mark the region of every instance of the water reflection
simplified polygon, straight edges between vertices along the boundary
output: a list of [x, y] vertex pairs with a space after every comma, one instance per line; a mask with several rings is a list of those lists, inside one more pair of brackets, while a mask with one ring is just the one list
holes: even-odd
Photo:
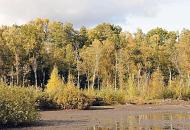
[[128, 115], [123, 118], [120, 122], [115, 121], [113, 124], [106, 127], [95, 126], [91, 128], [87, 129], [88, 130], [190, 130], [190, 114], [184, 113], [170, 113], [166, 112], [168, 113], [154, 113], [138, 115]]

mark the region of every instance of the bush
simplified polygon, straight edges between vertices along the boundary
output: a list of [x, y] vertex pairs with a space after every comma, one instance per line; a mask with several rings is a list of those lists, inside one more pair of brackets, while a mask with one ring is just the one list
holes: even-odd
[[174, 94], [176, 94], [169, 88], [165, 88], [162, 92], [161, 96], [162, 95], [161, 97], [165, 99], [170, 99], [174, 98]]
[[167, 99], [176, 99], [189, 100], [190, 98], [190, 88], [189, 87], [185, 87], [175, 86], [175, 89], [174, 87], [170, 88], [165, 88], [163, 92], [162, 93], [162, 98]]
[[91, 88], [83, 90], [83, 93], [90, 99], [91, 105], [93, 105], [97, 106], [101, 105], [103, 100], [98, 97], [97, 96], [97, 90], [93, 89], [94, 88]]
[[189, 100], [190, 98], [190, 87], [186, 86], [188, 87], [184, 87], [182, 91], [182, 99], [185, 100]]
[[35, 103], [36, 97], [35, 90], [33, 89], [24, 88], [20, 87], [8, 86], [1, 83], [0, 84], [0, 124], [3, 125], [17, 125], [23, 123], [30, 123], [37, 120], [39, 116], [38, 117], [38, 113], [35, 108]]
[[116, 99], [117, 103], [121, 104], [125, 104], [126, 102], [126, 96], [127, 98], [126, 93], [124, 90], [117, 90], [116, 93]]
[[59, 77], [58, 72], [58, 70], [56, 66], [54, 66], [54, 68], [51, 74], [51, 76], [48, 82], [46, 92], [45, 90], [46, 94], [41, 96], [39, 101], [41, 108], [50, 109], [48, 108], [52, 108], [71, 109], [87, 109], [91, 105], [91, 101], [89, 97], [86, 95], [80, 90], [74, 86], [75, 85], [69, 82], [68, 84], [64, 85]]
[[137, 97], [139, 93], [138, 92], [137, 85], [136, 85], [134, 80], [134, 76], [130, 76], [128, 80], [127, 87], [127, 94], [129, 98], [133, 98]]
[[37, 107], [42, 110], [54, 109], [58, 109], [59, 107], [59, 105], [54, 101], [53, 96], [48, 93], [44, 92], [42, 92], [38, 95], [37, 102]]
[[72, 84], [68, 84], [64, 86], [62, 90], [61, 88], [54, 96], [54, 99], [59, 106], [61, 106], [62, 109], [88, 109], [90, 107], [91, 103], [90, 98], [87, 96], [80, 90], [73, 85]]
[[108, 87], [101, 89], [97, 94], [98, 97], [102, 98], [105, 105], [119, 104], [123, 104], [126, 103], [126, 93], [123, 91], [119, 90], [115, 90], [111, 87]]

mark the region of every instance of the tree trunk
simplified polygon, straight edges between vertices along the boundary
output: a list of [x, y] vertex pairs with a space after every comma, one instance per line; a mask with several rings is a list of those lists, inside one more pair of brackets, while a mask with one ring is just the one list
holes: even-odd
[[43, 74], [42, 81], [42, 86], [46, 85], [45, 84], [45, 71], [43, 69], [42, 74]]
[[98, 54], [96, 54], [95, 62], [95, 66], [93, 76], [92, 84], [92, 88], [94, 88], [95, 81], [96, 75], [98, 69], [99, 61]]
[[89, 73], [89, 69], [87, 72], [87, 78], [88, 90], [90, 86], [90, 82]]
[[15, 54], [15, 60], [16, 64], [15, 62], [16, 74], [16, 85], [20, 84], [19, 83], [19, 58], [18, 54]]
[[137, 87], [139, 91], [140, 89], [140, 82], [141, 70], [141, 66], [138, 70], [138, 74], [137, 78], [138, 82], [137, 80]]
[[79, 61], [77, 57], [77, 85], [79, 89], [80, 87], [80, 78], [79, 65]]
[[80, 78], [79, 65], [79, 54], [78, 47], [79, 46], [75, 45], [75, 50], [74, 48], [75, 52], [75, 56], [77, 64], [77, 87], [80, 88]]
[[118, 66], [117, 68], [118, 64], [118, 57], [117, 50], [115, 50], [115, 71], [114, 84], [115, 91], [117, 88], [117, 76]]
[[146, 79], [146, 86], [148, 93], [148, 98], [150, 94], [150, 92], [149, 79], [149, 74], [147, 74]]
[[35, 86], [37, 89], [37, 82], [38, 84], [37, 75], [37, 68], [34, 68], [34, 72], [35, 82]]
[[37, 61], [36, 57], [33, 57], [33, 69], [34, 73], [35, 85], [36, 89], [38, 84], [37, 73]]
[[190, 87], [190, 74], [188, 72], [188, 87]]
[[7, 79], [5, 75], [3, 77], [3, 82], [6, 83], [7, 83]]
[[11, 72], [11, 85], [14, 85], [14, 78], [13, 74], [14, 74], [13, 66], [12, 65]]
[[67, 83], [71, 83], [71, 75], [70, 72], [71, 74], [70, 69], [70, 62], [69, 65], [68, 70]]
[[24, 88], [25, 84], [25, 74], [23, 74], [23, 79], [22, 83], [23, 81], [22, 85]]
[[100, 79], [98, 75], [98, 90], [100, 90]]
[[118, 78], [119, 88], [122, 90], [124, 90], [124, 82], [123, 84], [124, 80], [124, 72], [125, 74], [124, 70], [124, 66], [122, 60], [121, 49], [119, 49], [118, 58]]
[[94, 88], [95, 80], [96, 74], [96, 70], [95, 68], [93, 76], [92, 85], [91, 87]]
[[169, 85], [171, 88], [172, 80], [172, 75], [170, 67], [169, 69], [168, 67], [169, 71]]

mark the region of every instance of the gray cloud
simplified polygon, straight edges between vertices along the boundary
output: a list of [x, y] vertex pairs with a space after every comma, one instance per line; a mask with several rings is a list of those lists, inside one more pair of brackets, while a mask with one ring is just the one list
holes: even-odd
[[0, 0], [0, 24], [5, 24], [22, 23], [28, 21], [37, 17], [47, 18], [51, 19], [56, 20], [71, 22], [78, 27], [82, 25], [89, 26], [102, 22], [122, 23], [126, 21], [126, 18], [130, 18], [130, 16], [139, 15], [147, 17], [152, 17], [156, 15], [160, 4], [165, 4], [175, 1], [169, 0]]

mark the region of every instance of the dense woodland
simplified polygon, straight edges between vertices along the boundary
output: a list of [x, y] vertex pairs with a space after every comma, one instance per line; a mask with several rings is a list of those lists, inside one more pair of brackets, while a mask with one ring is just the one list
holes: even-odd
[[22, 25], [0, 26], [0, 120], [0, 129], [2, 125], [16, 125], [24, 123], [30, 123], [38, 120], [40, 116], [37, 110], [52, 109], [88, 109], [94, 105], [103, 105], [124, 104], [128, 103], [139, 104], [156, 103], [164, 101], [163, 99], [175, 99], [190, 100], [190, 30], [185, 29], [179, 33], [170, 31], [160, 28], [156, 28], [144, 33], [139, 28], [134, 34], [123, 31], [121, 27], [107, 23], [103, 23], [91, 28], [82, 27], [79, 29], [74, 29], [73, 25], [69, 23], [63, 23], [56, 21], [50, 21], [47, 19], [37, 19]]
[[[123, 31], [122, 27], [107, 23], [103, 23], [91, 28], [82, 27], [79, 29], [75, 29], [71, 23], [62, 23], [58, 21], [51, 21], [47, 19], [36, 19], [34, 20], [22, 25], [2, 26], [0, 28], [0, 79], [4, 82], [15, 85], [26, 86], [33, 85], [44, 89], [54, 65], [58, 66], [59, 74], [65, 84], [72, 79], [75, 85], [81, 88], [93, 88], [100, 89], [109, 86], [113, 87], [115, 89], [130, 89], [129, 83], [134, 85], [138, 91], [144, 91], [149, 89], [154, 84], [161, 88], [171, 86], [182, 87], [190, 87], [190, 30], [184, 29], [181, 33], [167, 30], [160, 28], [156, 28], [144, 33], [139, 28], [134, 34], [129, 32]], [[159, 88], [155, 88], [154, 89], [159, 90]]]

